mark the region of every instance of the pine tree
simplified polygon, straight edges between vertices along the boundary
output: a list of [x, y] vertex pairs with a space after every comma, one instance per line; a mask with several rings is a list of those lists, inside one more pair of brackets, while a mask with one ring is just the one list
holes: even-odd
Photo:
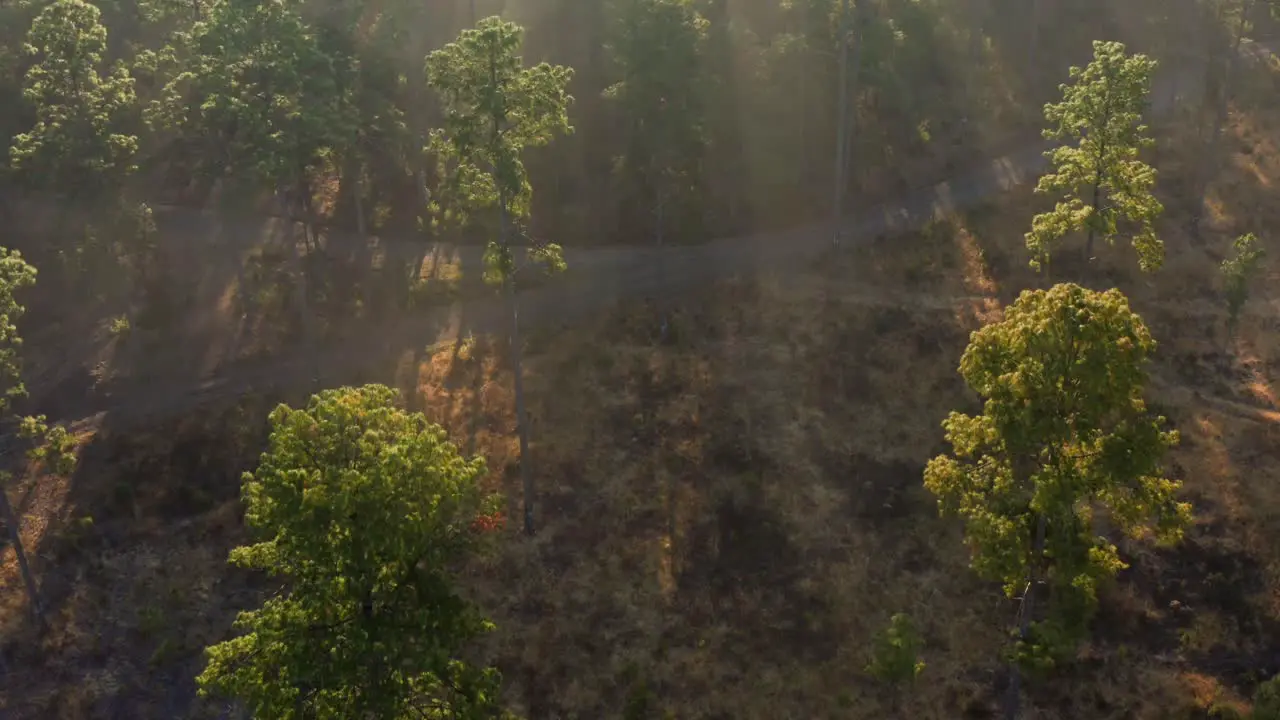
[[[437, 215], [464, 223], [481, 210], [498, 210], [498, 236], [488, 243], [485, 255], [487, 280], [503, 287], [511, 320], [511, 343], [524, 498], [524, 525], [527, 533], [533, 533], [533, 486], [528, 451], [528, 422], [524, 408], [522, 355], [515, 284], [516, 265], [510, 244], [514, 234], [522, 231], [531, 211], [532, 187], [520, 156], [528, 148], [546, 145], [556, 135], [572, 131], [566, 111], [571, 98], [565, 92], [573, 70], [544, 63], [523, 68], [520, 52], [523, 32], [519, 26], [493, 17], [481, 20], [475, 29], [464, 31], [456, 41], [428, 55], [425, 68], [428, 84], [440, 94], [444, 112], [444, 127], [434, 132], [429, 147], [439, 161], [440, 186]], [[531, 260], [552, 271], [564, 269], [560, 246], [552, 244], [530, 246]]]
[[[1097, 584], [1125, 566], [1112, 542], [1096, 533], [1093, 516], [1104, 510], [1118, 530], [1135, 537], [1151, 531], [1161, 540], [1175, 541], [1190, 518], [1190, 506], [1175, 499], [1180, 483], [1161, 476], [1159, 462], [1165, 450], [1177, 442], [1177, 433], [1163, 430], [1164, 418], [1150, 416], [1142, 399], [1146, 360], [1156, 346], [1147, 329], [1119, 291], [1096, 292], [1065, 283], [1047, 290], [1025, 291], [1001, 320], [974, 333], [959, 368], [969, 387], [983, 399], [983, 413], [974, 417], [954, 411], [943, 424], [954, 453], [933, 458], [925, 472], [925, 486], [938, 497], [940, 509], [963, 519], [975, 569], [985, 577], [999, 581], [1010, 598], [1022, 597], [1018, 656], [1025, 661], [1047, 662], [1073, 648], [1095, 606]], [[1042, 583], [1048, 586], [1049, 611], [1038, 621], [1032, 602]]]
[[1046, 153], [1054, 167], [1039, 180], [1036, 191], [1061, 197], [1054, 209], [1035, 217], [1025, 242], [1032, 255], [1031, 265], [1038, 269], [1048, 260], [1054, 243], [1081, 229], [1087, 233], [1085, 257], [1092, 260], [1095, 236], [1112, 244], [1126, 222], [1136, 225], [1131, 240], [1144, 270], [1157, 270], [1163, 261], [1163, 246], [1155, 232], [1154, 223], [1164, 209], [1152, 193], [1157, 172], [1138, 158], [1141, 149], [1152, 144], [1141, 121], [1156, 63], [1142, 54], [1127, 55], [1122, 43], [1095, 41], [1093, 61], [1086, 68], [1071, 67], [1072, 83], [1062, 85], [1063, 101], [1045, 106], [1045, 116], [1051, 126], [1044, 131], [1045, 137], [1068, 142]]
[[133, 169], [132, 159], [137, 149], [137, 137], [119, 131], [123, 115], [135, 102], [134, 83], [123, 64], [105, 67], [107, 31], [100, 21], [100, 10], [83, 0], [57, 0], [43, 8], [32, 23], [24, 50], [36, 60], [26, 72], [23, 89], [24, 98], [35, 110], [36, 124], [27, 132], [15, 135], [10, 151], [11, 165], [24, 187], [61, 193], [79, 199], [96, 199], [101, 192], [113, 188]]
[[606, 89], [605, 95], [614, 101], [628, 124], [627, 150], [619, 160], [618, 169], [626, 181], [628, 196], [641, 198], [640, 203], [652, 217], [655, 244], [661, 246], [673, 219], [686, 228], [699, 214], [693, 202], [701, 187], [700, 169], [705, 143], [702, 106], [704, 93], [700, 69], [702, 46], [706, 37], [707, 21], [698, 14], [691, 0], [615, 0], [616, 20], [608, 47], [623, 79]]
[[[21, 378], [21, 365], [18, 351], [22, 343], [16, 324], [25, 310], [15, 297], [19, 291], [35, 284], [37, 271], [23, 259], [20, 253], [0, 247], [0, 418], [7, 422], [17, 421], [20, 436], [25, 439], [36, 439], [42, 443], [27, 453], [28, 457], [59, 474], [68, 474], [74, 467], [74, 442], [63, 427], [47, 426], [44, 416], [17, 418], [11, 415], [13, 402], [27, 394]], [[41, 624], [46, 623], [41, 597], [22, 542], [19, 520], [4, 489], [13, 477], [8, 471], [0, 471], [0, 519], [7, 527], [32, 611]], [[0, 456], [0, 460], [8, 462], [8, 457]]]
[[1228, 312], [1227, 329], [1229, 338], [1233, 337], [1237, 329], [1240, 313], [1248, 299], [1250, 281], [1258, 271], [1265, 253], [1254, 233], [1248, 233], [1237, 238], [1233, 244], [1233, 256], [1225, 259], [1221, 265], [1226, 303]]
[[153, 60], [167, 78], [162, 96], [148, 108], [147, 118], [154, 128], [178, 130], [189, 140], [198, 140], [205, 150], [202, 159], [210, 172], [219, 176], [231, 170], [272, 187], [297, 187], [323, 151], [343, 144], [354, 136], [354, 119], [340, 87], [352, 69], [323, 51], [313, 29], [304, 21], [299, 4], [293, 0], [224, 0], [212, 6], [206, 19], [181, 34]]
[[483, 461], [463, 459], [438, 425], [394, 407], [396, 391], [377, 385], [326, 391], [313, 397], [304, 410], [280, 406], [270, 415], [271, 435], [257, 470], [244, 476], [243, 495], [247, 525], [264, 539], [231, 551], [230, 562], [288, 580], [288, 590], [267, 600], [261, 608], [242, 613], [235, 624], [244, 634], [208, 648], [208, 665], [198, 679], [201, 693], [237, 698], [260, 720], [303, 717], [332, 719], [441, 717], [498, 718], [499, 678], [495, 670], [472, 666], [458, 656], [466, 642], [492, 627], [453, 590], [450, 568], [469, 555], [500, 520], [495, 498], [483, 494], [476, 481], [484, 473]]

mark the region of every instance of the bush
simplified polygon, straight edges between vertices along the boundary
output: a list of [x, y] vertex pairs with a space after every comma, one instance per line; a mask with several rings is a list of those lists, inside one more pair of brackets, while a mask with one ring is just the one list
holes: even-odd
[[922, 644], [910, 616], [900, 613], [892, 616], [889, 626], [877, 636], [874, 643], [872, 659], [866, 669], [872, 676], [881, 681], [896, 684], [912, 681], [924, 670], [925, 664], [917, 658]]

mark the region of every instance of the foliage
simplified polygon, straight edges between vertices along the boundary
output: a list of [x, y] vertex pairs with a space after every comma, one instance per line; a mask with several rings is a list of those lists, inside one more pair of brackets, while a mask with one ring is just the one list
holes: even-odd
[[[16, 297], [17, 292], [36, 283], [37, 271], [23, 259], [19, 252], [0, 247], [0, 389], [0, 414], [9, 414], [13, 401], [26, 395], [26, 389], [21, 377], [21, 366], [18, 352], [22, 344], [16, 323], [26, 311]], [[40, 462], [57, 474], [68, 474], [74, 467], [75, 441], [63, 426], [50, 426], [44, 416], [19, 418], [18, 435], [25, 439], [34, 440], [36, 445], [29, 453], [30, 459]]]
[[621, 0], [615, 4], [616, 23], [608, 47], [623, 79], [606, 89], [605, 96], [614, 100], [629, 125], [627, 152], [619, 159], [619, 170], [641, 196], [646, 198], [649, 211], [672, 200], [688, 202], [699, 188], [701, 161], [705, 140], [703, 124], [704, 86], [699, 68], [708, 22], [699, 14], [690, 0]]
[[1238, 323], [1239, 315], [1248, 298], [1250, 280], [1258, 271], [1265, 252], [1254, 234], [1248, 233], [1237, 238], [1233, 244], [1234, 256], [1224, 259], [1221, 265], [1221, 269], [1228, 312], [1228, 329], [1233, 335]]
[[1052, 126], [1044, 131], [1045, 137], [1068, 142], [1046, 153], [1054, 167], [1039, 180], [1036, 191], [1061, 196], [1054, 209], [1036, 216], [1025, 241], [1033, 257], [1031, 263], [1037, 270], [1049, 258], [1052, 244], [1074, 231], [1087, 230], [1091, 245], [1094, 234], [1113, 244], [1123, 222], [1137, 224], [1131, 239], [1143, 271], [1158, 270], [1163, 258], [1163, 246], [1155, 233], [1154, 222], [1164, 209], [1152, 193], [1157, 172], [1138, 158], [1139, 151], [1153, 142], [1145, 136], [1147, 129], [1141, 120], [1156, 62], [1141, 54], [1127, 55], [1121, 42], [1094, 42], [1094, 60], [1086, 68], [1072, 67], [1070, 73], [1073, 83], [1062, 85], [1063, 102], [1045, 105], [1045, 118]]
[[918, 659], [921, 646], [921, 640], [910, 617], [902, 612], [892, 615], [889, 626], [877, 635], [874, 642], [872, 659], [866, 669], [874, 677], [880, 681], [897, 684], [915, 680], [924, 669], [925, 664]]
[[[429, 149], [437, 158], [440, 187], [431, 212], [441, 221], [468, 222], [473, 212], [497, 206], [505, 221], [520, 226], [530, 216], [532, 191], [521, 155], [526, 148], [545, 146], [558, 133], [572, 132], [566, 109], [571, 100], [566, 91], [573, 70], [544, 63], [526, 69], [519, 54], [524, 31], [518, 26], [494, 16], [480, 21], [475, 29], [464, 30], [456, 41], [428, 55], [425, 65], [427, 83], [440, 94], [444, 113], [443, 127], [432, 132]], [[499, 283], [513, 274], [515, 267], [505, 234], [490, 243], [486, 251], [486, 280]], [[564, 266], [559, 245], [545, 244], [531, 258], [552, 270]]]
[[1030, 581], [1047, 580], [1054, 610], [1036, 629], [1036, 642], [1051, 650], [1076, 641], [1095, 605], [1097, 583], [1125, 566], [1111, 542], [1095, 533], [1094, 516], [1104, 511], [1113, 526], [1132, 537], [1152, 532], [1163, 541], [1176, 541], [1190, 517], [1190, 506], [1174, 499], [1181, 483], [1160, 476], [1159, 461], [1165, 449], [1177, 443], [1177, 433], [1161, 430], [1164, 418], [1148, 415], [1142, 396], [1147, 358], [1157, 345], [1120, 291], [1094, 292], [1069, 283], [1046, 290], [1025, 291], [1000, 321], [974, 333], [959, 368], [968, 385], [983, 398], [983, 413], [974, 417], [953, 411], [943, 425], [954, 454], [935, 457], [925, 471], [925, 486], [938, 497], [940, 510], [963, 518], [975, 568], [983, 576], [1000, 581], [1008, 597], [1016, 597]]
[[35, 109], [36, 124], [27, 132], [16, 136], [10, 149], [11, 164], [24, 184], [73, 194], [106, 188], [133, 169], [130, 163], [137, 148], [137, 137], [117, 132], [123, 113], [135, 103], [134, 83], [122, 63], [101, 72], [107, 37], [98, 8], [81, 0], [58, 0], [44, 7], [32, 23], [24, 50], [36, 60], [25, 75], [23, 96]]
[[243, 490], [247, 525], [266, 539], [231, 551], [231, 563], [287, 578], [289, 591], [240, 616], [236, 624], [245, 634], [208, 648], [209, 665], [198, 679], [202, 692], [239, 697], [258, 718], [321, 718], [496, 717], [497, 671], [472, 667], [457, 657], [462, 645], [491, 626], [453, 590], [449, 572], [483, 540], [483, 531], [497, 526], [495, 501], [477, 487], [484, 461], [463, 459], [438, 425], [394, 407], [395, 390], [374, 385], [325, 391], [312, 397], [305, 410], [280, 406], [270, 415], [271, 437], [256, 472], [245, 475]]
[[21, 368], [18, 352], [22, 343], [16, 323], [25, 310], [16, 297], [19, 291], [35, 284], [37, 270], [27, 263], [19, 252], [0, 247], [0, 389], [0, 414], [9, 413], [14, 399], [24, 396], [26, 391], [21, 379]]
[[189, 139], [200, 139], [209, 152], [204, 159], [214, 172], [245, 171], [268, 183], [293, 185], [324, 150], [349, 141], [354, 135], [355, 122], [340, 86], [349, 81], [350, 64], [323, 52], [313, 30], [305, 23], [296, 0], [224, 0], [213, 5], [206, 20], [195, 23], [189, 31], [177, 33], [171, 45], [142, 61], [167, 77], [162, 94], [146, 111], [152, 127], [182, 130]]
[[1255, 694], [1253, 702], [1252, 720], [1280, 720], [1280, 676], [1276, 676], [1260, 685]]

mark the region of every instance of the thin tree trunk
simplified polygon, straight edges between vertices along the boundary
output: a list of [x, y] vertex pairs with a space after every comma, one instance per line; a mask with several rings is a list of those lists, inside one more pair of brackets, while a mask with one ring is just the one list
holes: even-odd
[[1198, 188], [1198, 195], [1200, 199], [1200, 211], [1193, 216], [1193, 233], [1198, 236], [1201, 229], [1202, 218], [1208, 212], [1207, 189], [1209, 184], [1217, 174], [1220, 146], [1238, 66], [1239, 56], [1246, 25], [1246, 19], [1251, 12], [1253, 4], [1251, 0], [1247, 0], [1240, 5], [1240, 16], [1237, 31], [1227, 61], [1225, 76], [1219, 90], [1220, 96], [1215, 110], [1214, 123], [1209, 143], [1209, 147], [1202, 162]]
[[847, 102], [846, 134], [842, 149], [845, 174], [842, 180], [842, 187], [847, 189], [850, 184], [849, 179], [856, 176], [856, 166], [853, 162], [853, 146], [858, 123], [857, 100], [860, 94], [861, 80], [861, 70], [865, 55], [861, 46], [867, 22], [867, 13], [870, 0], [860, 0], [854, 7], [850, 41], [852, 45], [852, 66], [849, 79], [849, 98]]
[[843, 214], [843, 198], [845, 179], [845, 130], [848, 111], [848, 38], [850, 15], [849, 0], [842, 0], [839, 33], [840, 52], [838, 80], [838, 105], [836, 129], [835, 171], [833, 185], [832, 224], [832, 245], [837, 248], [840, 243], [841, 222]]
[[[1024, 642], [1028, 639], [1034, 610], [1034, 594], [1040, 581], [1040, 562], [1044, 551], [1046, 528], [1046, 521], [1043, 514], [1038, 513], [1033, 548], [1033, 561], [1030, 568], [1029, 581], [1024, 592], [1019, 611], [1019, 640]], [[1005, 720], [1017, 720], [1020, 713], [1021, 691], [1021, 675], [1016, 654], [1010, 664], [1010, 678], [1005, 700]]]
[[[664, 229], [665, 199], [659, 190], [656, 212], [656, 245], [659, 251], [658, 258], [660, 273], [665, 276], [665, 268], [664, 255], [661, 251], [664, 245]], [[660, 339], [665, 342], [668, 330], [668, 316], [665, 306], [661, 309], [661, 318]]]
[[1031, 0], [1030, 7], [1029, 38], [1027, 62], [1027, 69], [1033, 78], [1037, 78], [1036, 69], [1036, 64], [1038, 52], [1040, 15], [1039, 8], [1040, 0]]
[[[524, 530], [527, 535], [534, 535], [534, 489], [529, 456], [528, 423], [526, 414], [522, 370], [522, 344], [519, 327], [518, 304], [512, 275], [509, 271], [504, 277], [504, 293], [511, 322], [510, 339], [514, 378], [515, 400], [520, 453], [519, 462], [522, 485]], [[500, 241], [507, 254], [511, 252], [508, 237], [508, 223], [505, 191], [500, 191], [499, 206], [500, 230]]]
[[370, 283], [368, 277], [371, 270], [369, 258], [369, 252], [366, 219], [364, 208], [363, 185], [363, 163], [356, 162], [356, 176], [353, 183], [354, 205], [357, 229], [356, 246], [356, 263], [359, 270], [359, 277], [365, 278], [360, 287], [360, 300], [363, 312], [367, 317], [370, 306]]
[[5, 490], [0, 487], [0, 513], [4, 522], [9, 529], [10, 540], [14, 548], [21, 575], [28, 594], [33, 614], [42, 628], [47, 627], [47, 622], [35, 579], [31, 571], [21, 538], [19, 524]]
[[[290, 256], [297, 273], [297, 279], [294, 285], [294, 298], [298, 308], [304, 344], [310, 344], [312, 338], [311, 315], [309, 305], [309, 272], [306, 266], [306, 259], [299, 253], [292, 219], [289, 220], [287, 239]], [[310, 225], [303, 199], [304, 183], [299, 182], [297, 186], [298, 198], [295, 205], [303, 211], [302, 224], [305, 244], [310, 248]]]
[[[1093, 252], [1095, 236], [1095, 228], [1091, 223], [1088, 228], [1087, 239], [1084, 258], [1086, 262], [1092, 262], [1094, 256]], [[1101, 170], [1098, 171], [1099, 178], [1095, 179], [1092, 197], [1092, 217], [1096, 217], [1100, 203], [1100, 180]]]

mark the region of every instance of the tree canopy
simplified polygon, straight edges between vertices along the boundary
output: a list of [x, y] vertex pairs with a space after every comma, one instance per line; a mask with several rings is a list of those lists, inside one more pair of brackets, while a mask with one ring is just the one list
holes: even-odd
[[[463, 221], [480, 209], [497, 208], [504, 220], [518, 226], [530, 216], [533, 190], [521, 154], [528, 148], [546, 145], [558, 134], [571, 132], [567, 111], [571, 99], [566, 90], [573, 70], [545, 63], [524, 68], [520, 54], [524, 30], [495, 16], [480, 21], [475, 29], [464, 30], [456, 41], [428, 55], [425, 66], [427, 83], [439, 93], [443, 107], [443, 126], [432, 132], [429, 149], [436, 156], [441, 183], [438, 214]], [[492, 280], [500, 282], [514, 271], [514, 264], [507, 245], [510, 238], [504, 227], [488, 245], [486, 274]], [[535, 258], [554, 268], [563, 267], [559, 244], [546, 244], [534, 248]]]
[[339, 88], [349, 83], [352, 70], [348, 59], [323, 52], [314, 29], [302, 18], [300, 4], [294, 0], [223, 0], [211, 6], [206, 19], [175, 35], [174, 41], [153, 59], [169, 78], [160, 97], [147, 110], [152, 126], [181, 130], [188, 139], [199, 139], [207, 150], [202, 160], [217, 174], [232, 169], [269, 183], [293, 185], [324, 149], [350, 142], [355, 134], [351, 108]]
[[1233, 254], [1222, 262], [1221, 269], [1228, 312], [1228, 334], [1234, 334], [1242, 310], [1248, 298], [1250, 282], [1259, 269], [1265, 253], [1257, 237], [1251, 232], [1237, 238], [1233, 243]]
[[450, 571], [475, 548], [496, 516], [496, 499], [479, 489], [484, 462], [462, 458], [440, 427], [395, 407], [395, 390], [374, 385], [321, 392], [301, 410], [281, 405], [270, 415], [271, 438], [255, 472], [245, 474], [243, 489], [247, 523], [263, 540], [231, 551], [231, 563], [287, 579], [288, 590], [267, 600], [261, 608], [242, 613], [235, 624], [245, 634], [208, 648], [209, 665], [198, 679], [202, 692], [240, 698], [257, 718], [340, 718], [491, 717], [497, 715], [497, 671], [471, 666], [458, 656], [465, 642], [489, 629], [489, 623], [453, 590]]
[[29, 186], [74, 195], [96, 191], [109, 186], [132, 169], [131, 161], [137, 149], [137, 137], [118, 131], [122, 114], [135, 103], [134, 82], [122, 62], [107, 68], [104, 61], [108, 32], [100, 21], [100, 9], [82, 0], [57, 0], [43, 7], [32, 23], [24, 50], [35, 59], [25, 76], [22, 95], [35, 111], [35, 125], [28, 131], [15, 136], [10, 151], [11, 167]]
[[1054, 243], [1075, 231], [1087, 231], [1086, 257], [1091, 257], [1095, 235], [1112, 244], [1126, 222], [1136, 226], [1130, 236], [1143, 270], [1157, 270], [1163, 261], [1163, 245], [1156, 234], [1154, 224], [1164, 208], [1152, 193], [1157, 172], [1138, 157], [1141, 149], [1150, 145], [1142, 119], [1156, 62], [1141, 54], [1127, 55], [1123, 43], [1094, 41], [1094, 61], [1084, 68], [1071, 67], [1072, 82], [1061, 86], [1063, 101], [1045, 106], [1045, 117], [1051, 126], [1043, 132], [1046, 137], [1067, 142], [1047, 153], [1053, 168], [1039, 180], [1036, 191], [1061, 197], [1053, 210], [1037, 215], [1025, 240], [1032, 255], [1031, 265], [1038, 269], [1049, 257]]
[[963, 518], [977, 572], [1001, 583], [1009, 597], [1017, 597], [1029, 583], [1047, 581], [1056, 611], [1040, 627], [1040, 640], [1059, 645], [1077, 638], [1094, 605], [1098, 581], [1125, 567], [1114, 544], [1095, 530], [1095, 515], [1104, 511], [1118, 529], [1133, 536], [1151, 532], [1163, 540], [1177, 539], [1190, 517], [1190, 506], [1175, 499], [1181, 484], [1162, 475], [1159, 465], [1164, 451], [1177, 442], [1177, 432], [1163, 430], [1164, 419], [1148, 413], [1143, 397], [1146, 360], [1157, 345], [1118, 289], [1097, 293], [1069, 283], [1046, 290], [1024, 291], [1001, 320], [974, 333], [959, 368], [968, 386], [983, 399], [982, 414], [973, 416], [953, 411], [943, 424], [952, 453], [934, 458], [925, 471], [925, 486], [938, 497], [940, 510]]

